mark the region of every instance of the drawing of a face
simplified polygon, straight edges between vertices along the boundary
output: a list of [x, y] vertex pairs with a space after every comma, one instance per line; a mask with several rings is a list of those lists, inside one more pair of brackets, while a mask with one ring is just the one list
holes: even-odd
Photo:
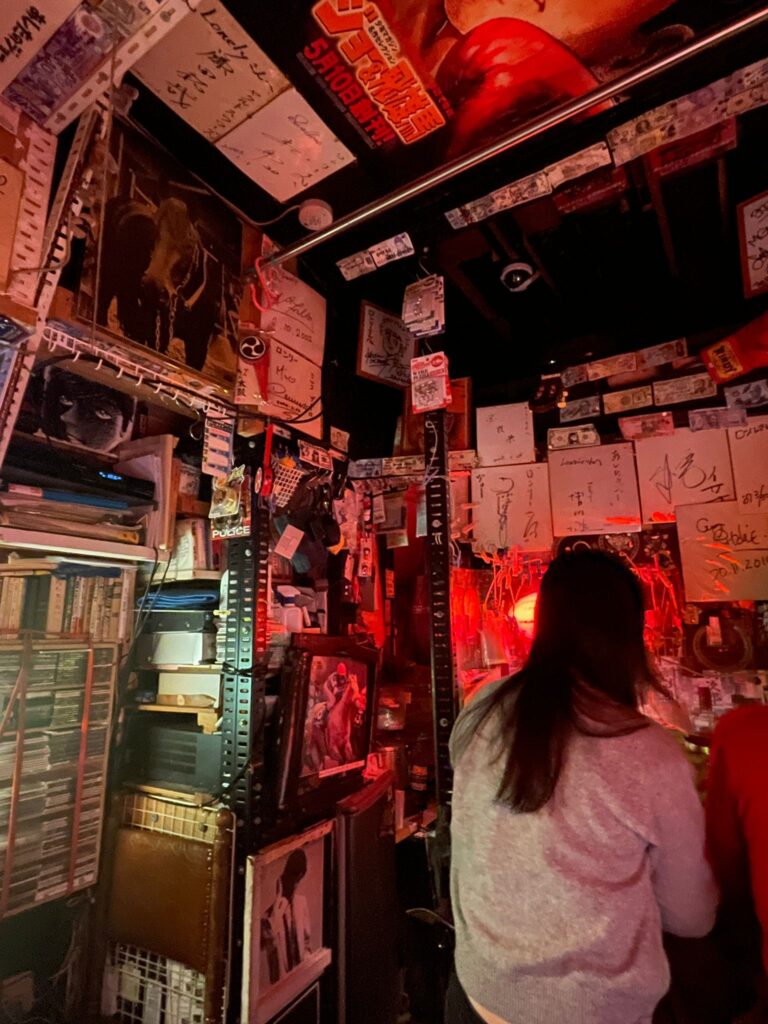
[[405, 346], [404, 340], [395, 328], [385, 321], [382, 330], [382, 337], [384, 350], [387, 356], [392, 357], [398, 357], [404, 354]]
[[131, 397], [99, 383], [90, 381], [53, 366], [44, 370], [45, 387], [41, 412], [40, 427], [49, 437], [61, 439], [100, 452], [110, 452], [132, 434], [137, 402]]

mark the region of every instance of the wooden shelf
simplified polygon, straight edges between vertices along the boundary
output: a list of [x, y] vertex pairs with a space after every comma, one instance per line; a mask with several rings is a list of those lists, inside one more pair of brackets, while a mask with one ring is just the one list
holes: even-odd
[[72, 555], [118, 561], [155, 562], [155, 550], [149, 547], [55, 533], [7, 527], [0, 527], [0, 547], [34, 550], [56, 551]]
[[194, 714], [197, 718], [197, 724], [207, 736], [215, 733], [220, 714], [216, 708], [206, 708], [176, 705], [144, 704], [139, 704], [137, 710], [148, 712]]

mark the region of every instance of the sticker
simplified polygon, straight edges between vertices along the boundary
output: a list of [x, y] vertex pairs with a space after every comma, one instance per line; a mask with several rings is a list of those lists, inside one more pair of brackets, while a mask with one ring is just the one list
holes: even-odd
[[705, 430], [745, 426], [747, 422], [747, 413], [745, 408], [735, 406], [730, 408], [724, 408], [692, 410], [688, 413], [690, 430], [695, 432]]
[[386, 522], [387, 517], [384, 497], [383, 493], [379, 493], [374, 495], [372, 503], [372, 521], [374, 525], [380, 525]]
[[768, 380], [760, 379], [752, 382], [723, 388], [727, 406], [734, 407], [753, 408], [768, 404]]
[[288, 523], [274, 548], [274, 553], [288, 560], [292, 559], [303, 539], [305, 535], [303, 531]]
[[676, 404], [704, 398], [713, 397], [717, 394], [717, 386], [708, 373], [702, 373], [670, 380], [658, 382], [653, 385], [654, 400], [656, 405]]
[[561, 375], [562, 384], [566, 388], [570, 388], [588, 381], [587, 368], [587, 364], [581, 364], [576, 366], [566, 368]]
[[553, 188], [548, 175], [546, 171], [542, 171], [502, 187], [491, 194], [495, 213], [524, 204], [551, 193]]
[[373, 574], [374, 557], [373, 552], [374, 538], [371, 533], [366, 533], [361, 537], [360, 551], [358, 560], [357, 575], [361, 578], [370, 578]]
[[587, 380], [594, 381], [618, 374], [631, 372], [637, 369], [637, 356], [635, 352], [622, 354], [604, 359], [591, 362], [586, 364]]
[[675, 431], [673, 416], [671, 412], [662, 412], [632, 417], [621, 417], [618, 422], [623, 437], [627, 440], [636, 440], [649, 437], [673, 435]]
[[600, 437], [593, 423], [571, 428], [553, 428], [548, 430], [548, 449], [554, 450], [577, 447], [595, 446], [600, 444]]
[[320, 469], [332, 471], [333, 467], [332, 459], [329, 452], [324, 449], [299, 439], [299, 456], [301, 461]]
[[349, 444], [350, 434], [338, 428], [330, 426], [330, 438], [331, 446], [344, 453], [348, 453], [349, 449]]
[[448, 368], [448, 360], [444, 352], [438, 352], [411, 360], [411, 392], [413, 412], [418, 414], [445, 408], [450, 404], [452, 399]]
[[425, 464], [423, 455], [415, 455], [413, 456], [399, 456], [383, 458], [381, 461], [381, 471], [383, 476], [407, 476], [413, 474], [423, 474]]
[[395, 596], [395, 572], [390, 569], [385, 569], [385, 597], [392, 600]]
[[415, 250], [408, 234], [404, 232], [370, 247], [367, 251], [376, 267], [381, 267], [391, 262], [413, 255]]
[[678, 359], [686, 358], [688, 354], [687, 339], [677, 339], [672, 341], [642, 349], [638, 354], [638, 361], [647, 366], [653, 367], [671, 363]]
[[376, 266], [368, 250], [362, 251], [340, 260], [336, 264], [346, 281], [350, 281], [371, 272], [375, 270]]
[[382, 476], [382, 459], [368, 459], [366, 460], [356, 460], [350, 461], [347, 471], [348, 477], [353, 480], [359, 480]]
[[552, 190], [567, 182], [590, 173], [595, 170], [611, 164], [612, 160], [608, 145], [604, 142], [600, 142], [545, 168]]
[[603, 396], [603, 406], [605, 414], [624, 413], [637, 409], [653, 405], [653, 393], [651, 385], [620, 391], [608, 393]]
[[560, 419], [561, 423], [571, 422], [577, 420], [590, 418], [601, 414], [601, 405], [599, 396], [588, 396], [588, 397], [574, 400], [565, 404], [560, 410]]
[[468, 225], [468, 222], [461, 208], [457, 208], [446, 212], [445, 211], [445, 216], [453, 230], [458, 230]]
[[235, 426], [235, 419], [205, 417], [204, 429], [202, 465], [202, 473], [217, 478], [227, 476], [232, 468], [233, 458], [233, 441]]

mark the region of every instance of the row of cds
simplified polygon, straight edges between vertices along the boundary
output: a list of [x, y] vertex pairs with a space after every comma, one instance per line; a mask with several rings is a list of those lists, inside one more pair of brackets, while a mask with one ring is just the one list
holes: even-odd
[[[0, 739], [0, 879], [5, 905], [0, 911], [11, 914], [93, 884], [97, 878], [111, 717], [117, 662], [117, 645], [95, 646], [92, 659], [87, 646], [52, 642], [29, 654], [21, 761], [20, 787], [14, 808], [13, 779], [18, 753], [19, 703], [13, 705], [6, 733]], [[4, 712], [22, 665], [23, 649], [18, 645], [0, 648], [0, 711]], [[88, 710], [88, 730], [82, 732], [82, 720]], [[91, 697], [86, 708], [88, 689]], [[15, 828], [9, 828], [12, 816]]]

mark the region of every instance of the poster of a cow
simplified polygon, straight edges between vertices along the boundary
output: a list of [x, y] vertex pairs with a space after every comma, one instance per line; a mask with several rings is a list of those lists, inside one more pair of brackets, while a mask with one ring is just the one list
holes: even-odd
[[106, 203], [96, 219], [101, 228], [87, 243], [77, 307], [78, 317], [95, 324], [105, 331], [149, 348], [176, 362], [220, 381], [232, 382], [236, 368], [236, 331], [239, 299], [242, 227], [234, 213], [162, 149], [122, 122], [115, 122], [110, 139], [111, 159], [107, 162]]

